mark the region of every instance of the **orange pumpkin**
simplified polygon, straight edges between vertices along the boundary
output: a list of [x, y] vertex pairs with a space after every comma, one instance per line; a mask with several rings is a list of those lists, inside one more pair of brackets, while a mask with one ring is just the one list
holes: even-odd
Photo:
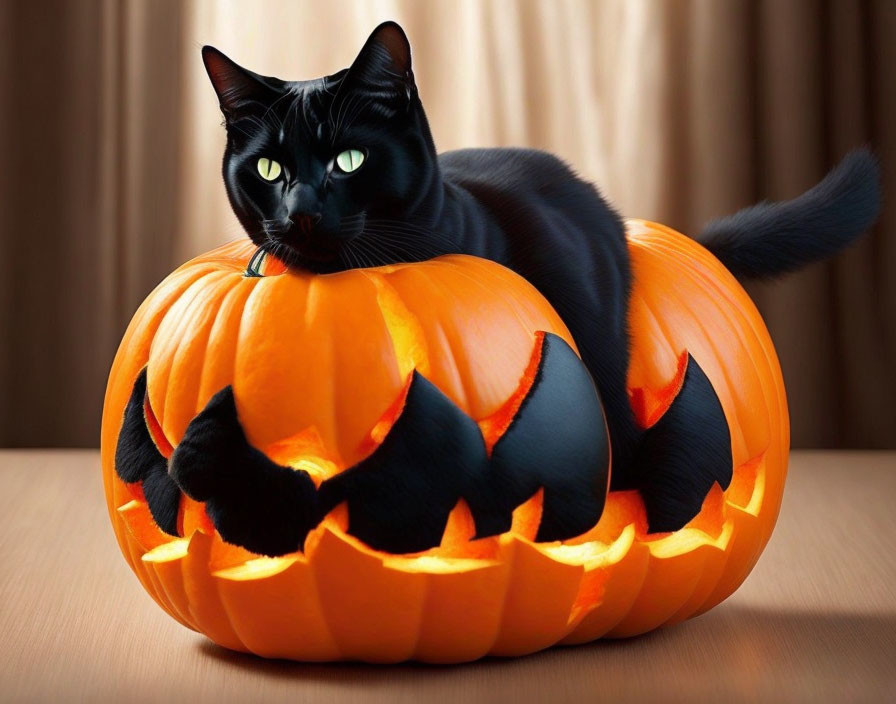
[[687, 353], [698, 359], [717, 394], [731, 432], [733, 478], [725, 490], [713, 485], [698, 516], [675, 533], [648, 533], [644, 505], [637, 491], [609, 491], [598, 522], [581, 534], [560, 540], [540, 540], [539, 527], [548, 511], [544, 490], [518, 504], [502, 533], [477, 538], [475, 517], [463, 498], [449, 511], [439, 545], [413, 553], [378, 550], [352, 533], [351, 510], [345, 501], [329, 508], [301, 539], [303, 549], [271, 557], [222, 540], [208, 503], [182, 495], [166, 532], [154, 518], [140, 482], [124, 481], [115, 459], [126, 409], [145, 368], [145, 398], [141, 420], [158, 451], [168, 458], [221, 389], [229, 387], [246, 441], [271, 460], [309, 476], [318, 488], [376, 452], [400, 417], [412, 374], [419, 373], [477, 424], [488, 447], [494, 449], [529, 391], [546, 334], [576, 347], [554, 310], [526, 281], [495, 263], [463, 256], [320, 276], [286, 271], [268, 260], [264, 277], [243, 276], [254, 248], [247, 240], [226, 245], [179, 268], [150, 295], [135, 315], [115, 358], [106, 393], [102, 433], [102, 465], [109, 513], [122, 551], [148, 593], [175, 619], [226, 647], [270, 657], [317, 660], [461, 662], [487, 655], [521, 655], [555, 644], [637, 634], [702, 613], [730, 595], [748, 574], [774, 527], [785, 478], [789, 428], [781, 374], [768, 334], [753, 304], [732, 276], [700, 244], [659, 225], [631, 220], [627, 224], [635, 281], [630, 310], [632, 353], [628, 384], [637, 419], [646, 428], [664, 413], [680, 385]]

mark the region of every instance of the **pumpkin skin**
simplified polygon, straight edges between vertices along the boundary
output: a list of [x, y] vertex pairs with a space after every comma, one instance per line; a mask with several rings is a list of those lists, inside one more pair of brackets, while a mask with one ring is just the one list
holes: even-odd
[[[754, 305], [733, 277], [699, 244], [662, 226], [634, 220], [627, 223], [634, 278], [630, 315], [632, 350], [628, 387], [638, 420], [646, 428], [663, 414], [681, 381], [683, 353], [697, 358], [717, 393], [730, 428], [734, 469], [729, 488], [712, 487], [699, 514], [679, 532], [648, 535], [644, 507], [637, 491], [610, 491], [598, 525], [573, 540], [534, 543], [541, 510], [539, 493], [515, 510], [510, 531], [474, 541], [470, 512], [461, 501], [451, 513], [440, 547], [402, 556], [374, 550], [348, 533], [345, 506], [333, 510], [308, 536], [303, 552], [268, 558], [222, 541], [200, 503], [184, 497], [178, 521], [181, 539], [159, 530], [140, 491], [115, 474], [115, 449], [134, 379], [147, 367], [147, 396], [159, 425], [159, 445], [177, 446], [191, 421], [219, 389], [231, 383], [248, 441], [276, 461], [332, 473], [363, 459], [384, 411], [399, 394], [410, 372], [416, 368], [484, 428], [514, 394], [530, 360], [534, 333], [545, 330], [575, 346], [557, 313], [527, 282], [497, 264], [464, 256], [322, 276], [267, 271], [264, 279], [241, 276], [255, 248], [247, 240], [226, 245], [181, 267], [160, 284], [134, 316], [113, 363], [104, 406], [101, 455], [108, 508], [121, 551], [147, 591], [173, 618], [225, 647], [266, 656], [316, 661], [332, 660], [462, 662], [488, 655], [521, 655], [559, 643], [581, 643], [603, 636], [630, 636], [704, 612], [731, 594], [748, 574], [773, 530], [783, 489], [790, 434], [783, 385], [772, 343]], [[501, 355], [488, 353], [500, 339]]]

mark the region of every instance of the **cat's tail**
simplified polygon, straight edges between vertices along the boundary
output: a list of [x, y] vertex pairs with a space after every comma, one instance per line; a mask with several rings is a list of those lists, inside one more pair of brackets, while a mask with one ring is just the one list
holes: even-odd
[[881, 190], [878, 164], [871, 152], [863, 148], [851, 152], [815, 186], [792, 200], [773, 203], [763, 202], [709, 223], [696, 240], [709, 249], [738, 279], [766, 278], [793, 271], [807, 264], [833, 255], [854, 241], [874, 223], [880, 210]]

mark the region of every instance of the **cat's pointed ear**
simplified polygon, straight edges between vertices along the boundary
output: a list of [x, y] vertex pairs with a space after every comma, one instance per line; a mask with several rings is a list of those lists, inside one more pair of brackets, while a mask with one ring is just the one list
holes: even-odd
[[242, 106], [252, 102], [268, 103], [278, 95], [276, 89], [272, 84], [272, 79], [261, 76], [241, 67], [215, 48], [207, 45], [202, 48], [202, 57], [208, 74], [219, 100], [220, 107], [225, 116], [230, 116]]
[[353, 80], [376, 85], [391, 84], [413, 85], [414, 81], [411, 66], [411, 53], [409, 41], [401, 27], [393, 21], [386, 21], [379, 25], [371, 34], [349, 70], [349, 74]]

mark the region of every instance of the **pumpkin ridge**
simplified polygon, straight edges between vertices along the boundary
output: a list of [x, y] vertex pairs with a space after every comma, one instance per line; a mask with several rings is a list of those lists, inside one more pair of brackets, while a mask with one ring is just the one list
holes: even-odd
[[[212, 329], [224, 300], [232, 287], [224, 287], [229, 276], [225, 275], [216, 281], [199, 301], [194, 304], [198, 310], [184, 311], [184, 317], [190, 316], [191, 320], [189, 326], [181, 326], [178, 344], [173, 356], [175, 360], [193, 357], [188, 354], [195, 345], [193, 353], [198, 359], [200, 369], [204, 368]], [[200, 410], [199, 397], [201, 382], [201, 375], [177, 373], [181, 370], [176, 361], [171, 365], [169, 374], [176, 375], [175, 384], [179, 401], [177, 405], [190, 407], [190, 419]], [[170, 375], [165, 398], [166, 406], [169, 406], [169, 395], [172, 391]], [[183, 327], [189, 327], [190, 331], [199, 330], [199, 334], [191, 338], [190, 333], [183, 334]], [[189, 399], [184, 391], [186, 384], [190, 385]], [[192, 348], [183, 351], [188, 344]], [[198, 312], [199, 320], [195, 319]], [[193, 401], [188, 403], [190, 397]], [[172, 400], [171, 405], [175, 405]]]
[[[236, 378], [236, 367], [237, 347], [239, 340], [239, 334], [242, 322], [242, 316], [249, 298], [255, 290], [259, 279], [254, 277], [246, 277], [235, 284], [224, 296], [218, 309], [216, 320], [209, 330], [204, 359], [208, 359], [209, 349], [213, 342], [220, 345], [220, 336], [225, 333], [220, 329], [225, 327], [225, 323], [235, 319], [235, 328], [233, 332], [235, 343], [233, 347], [229, 378]], [[213, 389], [210, 379], [212, 372], [212, 366], [203, 365], [196, 403], [198, 412], [221, 387], [216, 384]], [[226, 318], [221, 317], [221, 310], [227, 310], [230, 317]]]
[[[167, 308], [151, 339], [148, 358], [146, 365], [148, 369], [147, 388], [153, 409], [161, 423], [164, 435], [170, 444], [177, 445], [171, 440], [176, 437], [170, 426], [166, 405], [171, 371], [174, 365], [175, 352], [182, 341], [184, 328], [190, 327], [191, 321], [188, 314], [193, 312], [194, 303], [207, 288], [210, 280], [215, 283], [225, 277], [226, 273], [212, 269], [197, 277], [189, 287]], [[168, 340], [175, 340], [173, 347]], [[166, 361], [159, 363], [160, 357]]]
[[[460, 407], [472, 417], [472, 403], [477, 397], [470, 385], [472, 376], [470, 361], [465, 354], [460, 353], [464, 350], [459, 350], [455, 341], [458, 337], [456, 326], [452, 320], [447, 321], [439, 315], [437, 324], [443, 332], [444, 338], [448, 342], [449, 356], [454, 366], [457, 370], [462, 392], [467, 405]], [[438, 293], [438, 298], [450, 299], [452, 292], [439, 282], [434, 282], [433, 287]]]
[[[503, 288], [497, 287], [490, 289], [482, 285], [481, 279], [473, 276], [467, 272], [464, 263], [458, 262], [451, 262], [452, 266], [458, 277], [468, 280], [473, 284], [482, 289], [485, 295], [501, 301], [513, 317], [519, 322], [522, 327], [528, 327], [527, 322], [522, 318], [515, 301], [510, 298], [509, 291], [505, 291]], [[476, 260], [476, 265], [484, 269], [491, 268], [487, 266], [481, 266], [488, 260]]]

